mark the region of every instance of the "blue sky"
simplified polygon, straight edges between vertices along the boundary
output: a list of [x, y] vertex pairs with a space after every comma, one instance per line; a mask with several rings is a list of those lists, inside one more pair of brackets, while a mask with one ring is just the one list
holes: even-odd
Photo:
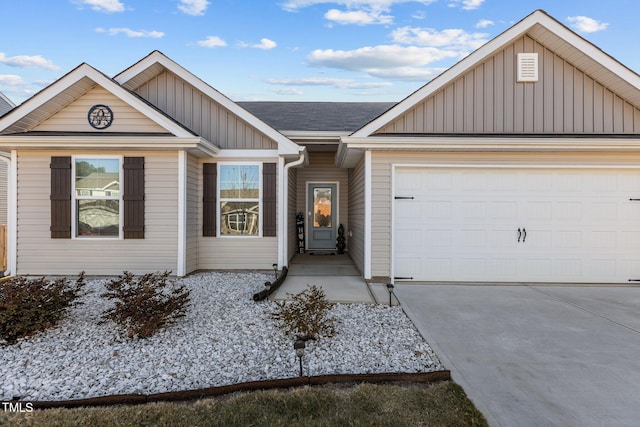
[[542, 9], [635, 71], [640, 72], [640, 58], [637, 37], [637, 18], [640, 14], [640, 1], [633, 0], [340, 0], [48, 0], [3, 1], [0, 17], [0, 91], [18, 104], [84, 61], [112, 77], [155, 49], [159, 50], [235, 101], [272, 100], [281, 101], [399, 101], [478, 47], [537, 9]]

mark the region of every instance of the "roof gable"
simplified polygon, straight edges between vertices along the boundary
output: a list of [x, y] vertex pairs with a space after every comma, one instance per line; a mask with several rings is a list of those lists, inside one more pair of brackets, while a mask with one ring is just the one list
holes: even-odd
[[140, 61], [116, 76], [115, 80], [124, 87], [135, 92], [185, 125], [224, 148], [276, 148], [281, 155], [297, 155], [303, 148], [298, 145], [270, 126], [158, 51], [154, 51]]
[[[640, 76], [623, 65], [542, 11], [536, 11], [462, 60], [415, 92], [385, 113], [353, 133], [354, 138], [383, 133], [559, 133], [565, 134], [624, 133], [636, 133], [640, 131]], [[539, 81], [534, 83], [516, 83], [516, 55], [521, 52], [536, 52], [540, 58]]]
[[[63, 111], [69, 112], [68, 108], [78, 100], [82, 98], [89, 99], [88, 95], [98, 87], [102, 88], [102, 94], [107, 95], [112, 100], [117, 100], [128, 112], [135, 111], [146, 119], [148, 123], [153, 123], [157, 130], [163, 129], [165, 133], [169, 133], [179, 137], [194, 137], [194, 134], [106, 76], [86, 63], [79, 66], [44, 89], [0, 119], [0, 133], [5, 135], [24, 133], [33, 131], [39, 126], [51, 119]], [[76, 111], [76, 114], [86, 119], [87, 112]], [[71, 127], [67, 129], [58, 128], [59, 131], [75, 131], [79, 129]], [[114, 110], [114, 122], [118, 116], [119, 112]], [[113, 132], [110, 127], [101, 133]]]

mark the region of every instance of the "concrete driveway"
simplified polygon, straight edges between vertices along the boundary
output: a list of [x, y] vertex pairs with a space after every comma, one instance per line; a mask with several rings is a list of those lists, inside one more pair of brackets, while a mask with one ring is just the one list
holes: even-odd
[[544, 286], [408, 285], [398, 284], [395, 289], [400, 302], [409, 316], [452, 374], [454, 381], [461, 385], [492, 426], [640, 426], [640, 287]]

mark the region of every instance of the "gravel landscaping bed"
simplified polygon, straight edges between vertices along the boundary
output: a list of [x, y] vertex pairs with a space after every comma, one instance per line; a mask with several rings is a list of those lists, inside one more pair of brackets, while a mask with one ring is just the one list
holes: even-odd
[[[113, 303], [99, 296], [104, 292], [107, 279], [88, 280], [82, 304], [72, 309], [69, 316], [57, 327], [9, 346], [0, 346], [0, 402], [14, 399], [39, 401], [77, 399], [118, 394], [147, 394], [212, 387], [250, 381], [296, 377], [299, 373], [299, 365], [293, 349], [293, 338], [285, 335], [269, 317], [275, 306], [272, 301], [254, 302], [252, 296], [272, 275], [257, 273], [208, 273], [193, 274], [181, 280], [191, 291], [191, 303], [185, 316], [150, 338], [130, 340], [121, 335], [112, 323], [99, 324], [101, 313]], [[363, 304], [336, 304], [330, 314], [336, 318], [336, 336], [308, 342], [304, 358], [304, 375], [311, 375], [441, 371], [445, 368], [399, 307]]]

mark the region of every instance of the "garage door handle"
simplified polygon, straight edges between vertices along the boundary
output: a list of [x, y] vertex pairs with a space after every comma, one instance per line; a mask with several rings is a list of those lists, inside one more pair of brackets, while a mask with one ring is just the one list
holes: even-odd
[[520, 228], [517, 229], [518, 234], [518, 238], [517, 242], [519, 243], [521, 238], [522, 233]]
[[523, 233], [523, 237], [522, 242], [524, 243], [526, 239], [527, 235], [526, 228], [524, 228], [522, 229]]

